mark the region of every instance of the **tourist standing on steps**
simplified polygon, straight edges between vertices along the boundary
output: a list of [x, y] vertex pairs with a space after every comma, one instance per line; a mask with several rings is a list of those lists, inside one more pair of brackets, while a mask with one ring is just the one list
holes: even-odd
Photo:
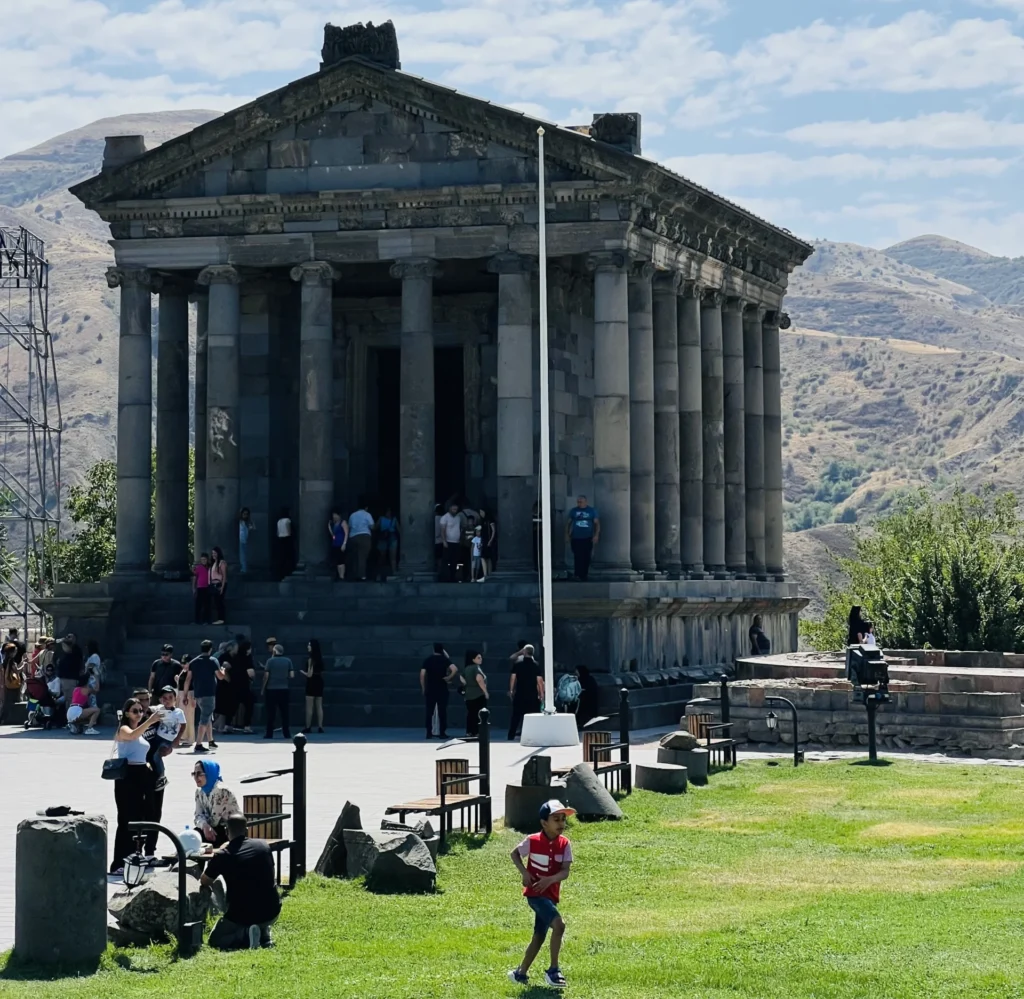
[[[231, 680], [233, 688], [233, 698], [236, 708], [236, 716], [240, 708], [242, 712], [242, 731], [246, 734], [252, 734], [252, 721], [255, 699], [252, 689], [252, 683], [255, 678], [255, 665], [252, 650], [252, 643], [243, 635], [236, 635], [236, 650], [233, 657], [233, 668], [231, 672]], [[232, 717], [229, 721], [229, 729], [237, 732], [236, 717]]]
[[158, 697], [163, 688], [169, 685], [175, 685], [182, 668], [181, 663], [173, 657], [173, 646], [169, 644], [164, 644], [159, 658], [152, 663], [147, 685], [154, 697]]
[[470, 649], [466, 653], [462, 678], [466, 710], [466, 736], [479, 736], [479, 712], [487, 703], [489, 699], [486, 677], [482, 669], [483, 656], [478, 651]]
[[248, 573], [247, 547], [250, 535], [255, 529], [249, 508], [247, 507], [241, 509], [239, 516], [239, 557], [240, 571], [243, 575]]
[[225, 599], [228, 574], [226, 561], [221, 548], [217, 546], [212, 549], [212, 563], [210, 569], [210, 585], [212, 589], [214, 608], [214, 625], [224, 624], [226, 618]]
[[544, 686], [543, 675], [539, 665], [534, 658], [534, 646], [527, 644], [522, 647], [522, 654], [517, 657], [510, 676], [509, 695], [512, 702], [512, 711], [508, 733], [508, 741], [515, 741], [525, 715], [539, 712], [544, 694]]
[[357, 581], [364, 581], [366, 577], [367, 562], [372, 544], [372, 537], [375, 524], [374, 519], [367, 509], [365, 502], [361, 500], [358, 509], [351, 514], [348, 521], [348, 550], [352, 565], [352, 577]]
[[493, 517], [489, 517], [485, 510], [481, 509], [480, 514], [483, 539], [483, 554], [485, 574], [489, 575], [496, 569], [498, 557], [498, 527], [497, 522]]
[[483, 555], [484, 543], [482, 527], [478, 525], [474, 529], [474, 533], [470, 540], [471, 556], [471, 581], [482, 582], [486, 580], [487, 574]]
[[274, 575], [276, 580], [285, 579], [294, 569], [294, 562], [292, 524], [288, 507], [283, 507], [278, 515], [275, 528], [274, 567]]
[[423, 661], [419, 674], [421, 690], [425, 700], [425, 726], [427, 739], [433, 738], [433, 716], [437, 711], [439, 736], [443, 739], [447, 739], [447, 712], [449, 696], [449, 684], [458, 674], [457, 668], [446, 652], [442, 643], [433, 643], [433, 654]]
[[202, 552], [198, 562], [193, 568], [192, 581], [194, 600], [194, 610], [195, 624], [208, 624], [212, 622], [212, 591], [210, 577], [210, 558], [207, 552]]
[[452, 502], [440, 521], [443, 554], [444, 576], [448, 582], [457, 582], [457, 569], [464, 529], [465, 519], [459, 510], [457, 503]]
[[84, 663], [81, 649], [77, 644], [75, 635], [69, 633], [61, 642], [60, 650], [55, 659], [56, 674], [61, 683], [61, 691], [67, 706], [71, 706], [73, 693], [78, 683], [79, 677], [83, 671]]
[[306, 669], [302, 672], [305, 678], [305, 727], [303, 731], [307, 734], [311, 732], [315, 714], [317, 720], [318, 732], [323, 734], [324, 662], [319, 640], [314, 638], [309, 640], [307, 648], [307, 660]]
[[182, 740], [179, 744], [179, 748], [190, 748], [194, 742], [195, 734], [194, 722], [195, 718], [195, 705], [190, 695], [186, 695], [184, 687], [188, 676], [188, 666], [189, 658], [188, 653], [183, 653], [181, 661], [181, 669], [177, 676], [175, 684], [177, 691], [177, 705], [182, 711], [186, 720]]
[[581, 581], [587, 581], [593, 551], [599, 540], [601, 527], [598, 512], [588, 504], [586, 496], [579, 495], [576, 507], [570, 511], [566, 526], [566, 538], [570, 543], [574, 559], [574, 577]]
[[117, 816], [116, 831], [110, 872], [117, 874], [123, 873], [124, 859], [134, 851], [135, 833], [127, 827], [130, 822], [152, 820], [155, 774], [146, 762], [150, 747], [143, 735], [161, 720], [155, 713], [144, 719], [142, 704], [132, 697], [124, 705], [115, 738], [115, 757], [128, 761], [124, 775], [113, 782]]
[[276, 713], [280, 712], [282, 732], [285, 739], [291, 739], [289, 716], [289, 680], [294, 677], [294, 667], [292, 661], [284, 655], [284, 647], [277, 643], [273, 648], [273, 654], [265, 663], [262, 689], [264, 700], [266, 719], [265, 739], [273, 739]]
[[345, 580], [345, 564], [348, 535], [348, 524], [337, 510], [332, 512], [331, 518], [327, 526], [328, 533], [331, 538], [331, 562], [336, 568], [336, 580]]
[[377, 546], [379, 563], [378, 568], [379, 577], [383, 580], [387, 577], [389, 570], [391, 575], [397, 575], [399, 541], [400, 533], [398, 518], [393, 515], [392, 507], [387, 507], [383, 515], [378, 522], [378, 539]]
[[184, 687], [185, 699], [191, 698], [195, 704], [195, 723], [196, 735], [193, 753], [202, 754], [208, 751], [202, 745], [205, 732], [210, 749], [216, 749], [217, 745], [213, 737], [213, 718], [216, 699], [217, 680], [223, 678], [224, 674], [219, 664], [211, 655], [213, 647], [211, 640], [204, 640], [201, 644], [201, 654], [190, 661]]

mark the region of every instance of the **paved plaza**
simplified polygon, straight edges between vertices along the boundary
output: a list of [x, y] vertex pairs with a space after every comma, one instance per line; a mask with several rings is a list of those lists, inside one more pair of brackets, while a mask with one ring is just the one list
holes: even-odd
[[[434, 794], [434, 760], [441, 756], [468, 757], [475, 766], [478, 746], [469, 743], [438, 752], [439, 741], [425, 742], [418, 730], [372, 729], [338, 730], [311, 736], [308, 746], [308, 832], [307, 865], [311, 871], [346, 799], [361, 807], [364, 827], [377, 827], [389, 804]], [[19, 821], [48, 806], [63, 804], [108, 817], [108, 849], [112, 849], [116, 818], [112, 783], [100, 779], [101, 764], [112, 748], [112, 731], [105, 728], [103, 737], [74, 737], [66, 733], [5, 727], [0, 730], [0, 768], [4, 774], [0, 820], [0, 953], [14, 945], [15, 832]], [[269, 742], [258, 736], [224, 736], [211, 756], [221, 764], [225, 782], [241, 798], [244, 793], [282, 793], [290, 813], [291, 776], [243, 786], [237, 780], [247, 774], [290, 766], [293, 746], [279, 737]], [[499, 735], [492, 745], [494, 818], [503, 814], [505, 784], [519, 781], [524, 761], [533, 753], [544, 752], [558, 765], [580, 762], [580, 747], [543, 751], [523, 748]], [[164, 801], [163, 823], [178, 832], [193, 821], [194, 786], [190, 773], [196, 756], [186, 750], [167, 757], [168, 785]], [[655, 732], [638, 733], [632, 759], [642, 763], [656, 758]], [[170, 852], [165, 838], [159, 852]]]

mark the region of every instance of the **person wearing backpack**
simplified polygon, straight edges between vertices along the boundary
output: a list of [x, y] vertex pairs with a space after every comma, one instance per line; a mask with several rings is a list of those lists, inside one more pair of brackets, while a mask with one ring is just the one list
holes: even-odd
[[576, 713], [582, 691], [582, 686], [578, 676], [574, 670], [562, 674], [557, 681], [555, 696], [555, 705], [557, 710], [563, 713]]

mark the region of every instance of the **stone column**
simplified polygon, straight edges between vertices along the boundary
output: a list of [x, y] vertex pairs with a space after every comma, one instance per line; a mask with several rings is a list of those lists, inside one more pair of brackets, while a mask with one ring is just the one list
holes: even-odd
[[677, 301], [679, 395], [678, 416], [678, 432], [680, 460], [680, 559], [683, 571], [693, 576], [703, 576], [704, 560], [704, 460], [702, 417], [702, 386], [701, 287], [694, 282], [686, 282]]
[[400, 510], [404, 567], [406, 571], [432, 575], [434, 571], [433, 538], [433, 510], [437, 499], [435, 495], [435, 453], [434, 444], [435, 422], [433, 306], [433, 280], [439, 270], [434, 260], [421, 258], [398, 261], [391, 266], [391, 275], [402, 280], [400, 406]]
[[184, 578], [187, 569], [188, 555], [188, 487], [189, 431], [188, 394], [189, 386], [188, 363], [188, 299], [186, 286], [164, 278], [159, 294], [156, 421], [155, 572], [171, 579]]
[[784, 572], [783, 549], [783, 481], [781, 403], [781, 374], [779, 328], [780, 313], [776, 311], [766, 312], [762, 328], [764, 382], [764, 451], [765, 559], [767, 573], [781, 578]]
[[207, 367], [207, 426], [206, 524], [207, 540], [211, 547], [219, 546], [230, 563], [237, 564], [238, 548], [238, 530], [237, 519], [240, 506], [239, 415], [239, 344], [240, 328], [239, 275], [235, 268], [228, 265], [213, 265], [200, 272], [198, 282], [209, 287]]
[[488, 270], [498, 275], [497, 382], [497, 514], [501, 533], [499, 571], [504, 574], [510, 572], [532, 572], [532, 506], [537, 497], [533, 426], [533, 333], [531, 279], [532, 260], [513, 253], [503, 253], [491, 259]]
[[110, 288], [120, 287], [120, 313], [116, 451], [117, 455], [116, 538], [115, 573], [148, 572], [150, 567], [151, 460], [152, 436], [152, 336], [151, 291], [156, 280], [150, 271], [111, 267], [106, 273]]
[[655, 551], [655, 489], [654, 342], [652, 307], [652, 288], [653, 266], [647, 262], [632, 262], [628, 276], [629, 405], [630, 533], [631, 562], [634, 569], [643, 573], [652, 573], [656, 570]]
[[701, 345], [703, 504], [703, 556], [705, 568], [715, 574], [725, 573], [725, 500], [723, 386], [723, 354], [722, 293], [717, 290], [707, 290], [702, 294], [700, 311]]
[[726, 566], [729, 571], [740, 574], [746, 574], [745, 451], [743, 331], [743, 299], [729, 297], [724, 304], [722, 314], [723, 344], [723, 372], [725, 467], [725, 538]]
[[619, 250], [590, 255], [586, 264], [594, 273], [594, 374], [595, 384], [594, 413], [595, 492], [594, 503], [601, 521], [601, 537], [594, 553], [594, 576], [609, 578], [631, 578], [630, 482], [629, 315], [626, 254]]
[[680, 283], [680, 274], [664, 274], [655, 275], [653, 286], [654, 396], [655, 500], [655, 556], [657, 568], [672, 578], [678, 578], [680, 571], [680, 461], [679, 437], [680, 425], [679, 402], [679, 361], [677, 296]]
[[748, 572], [756, 576], [764, 576], [765, 572], [764, 411], [764, 396], [762, 326], [763, 309], [756, 305], [750, 305], [743, 315], [744, 376], [744, 419], [746, 562]]
[[327, 262], [308, 262], [292, 267], [291, 278], [301, 283], [299, 427], [299, 474], [298, 571], [313, 573], [324, 566], [327, 549], [326, 526], [330, 517], [334, 489], [333, 406], [333, 326], [332, 299], [335, 271]]
[[194, 412], [194, 528], [193, 551], [196, 561], [203, 551], [209, 551], [206, 524], [206, 467], [207, 445], [207, 365], [209, 298], [204, 289], [204, 293], [194, 294], [190, 300], [196, 303], [196, 346]]

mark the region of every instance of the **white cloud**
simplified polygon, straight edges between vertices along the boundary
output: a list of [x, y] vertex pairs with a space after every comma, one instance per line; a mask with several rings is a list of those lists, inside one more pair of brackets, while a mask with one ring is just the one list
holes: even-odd
[[873, 158], [857, 153], [797, 158], [774, 152], [733, 155], [722, 153], [712, 153], [670, 158], [664, 162], [668, 168], [704, 185], [718, 189], [734, 189], [776, 187], [801, 183], [817, 178], [842, 182], [865, 181], [898, 181], [918, 178], [941, 179], [962, 175], [999, 176], [1013, 166], [1013, 161], [994, 158], [932, 158], [916, 156], [889, 159]]
[[895, 119], [887, 121], [823, 121], [795, 127], [783, 133], [787, 139], [820, 147], [901, 148], [965, 149], [983, 147], [1024, 147], [1024, 123], [1005, 120], [992, 122], [976, 111], [923, 114], [911, 119]]

